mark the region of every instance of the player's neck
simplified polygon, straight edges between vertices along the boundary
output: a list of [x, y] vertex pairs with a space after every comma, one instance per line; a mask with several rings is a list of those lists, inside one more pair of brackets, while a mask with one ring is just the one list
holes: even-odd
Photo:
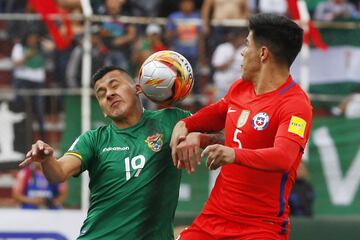
[[113, 122], [115, 126], [121, 129], [128, 128], [129, 128], [135, 125], [140, 122], [142, 116], [144, 111], [142, 106], [137, 106], [135, 110], [134, 108], [125, 118], [117, 119], [113, 119]]
[[274, 66], [266, 66], [261, 69], [257, 75], [254, 81], [254, 90], [256, 95], [258, 95], [266, 93], [273, 91], [277, 89], [286, 82], [289, 76], [289, 71], [287, 68], [276, 66], [272, 65]]

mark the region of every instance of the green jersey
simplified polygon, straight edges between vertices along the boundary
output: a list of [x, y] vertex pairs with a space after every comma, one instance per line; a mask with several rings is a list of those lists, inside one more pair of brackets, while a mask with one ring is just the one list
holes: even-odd
[[74, 155], [82, 160], [81, 172], [88, 169], [90, 180], [89, 186], [90, 192], [90, 204], [86, 219], [83, 224], [78, 239], [115, 239], [130, 240], [173, 239], [173, 220], [178, 200], [181, 171], [173, 166], [169, 144], [174, 125], [181, 119], [190, 115], [188, 112], [175, 108], [152, 111], [145, 110], [139, 123], [129, 128], [121, 129], [112, 124], [84, 133], [75, 141], [66, 154]]

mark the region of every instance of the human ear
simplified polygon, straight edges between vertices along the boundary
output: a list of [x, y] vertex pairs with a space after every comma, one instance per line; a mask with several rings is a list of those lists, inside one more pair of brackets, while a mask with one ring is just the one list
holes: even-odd
[[135, 89], [137, 95], [141, 94], [143, 92], [141, 87], [140, 84], [136, 84]]
[[263, 62], [267, 60], [269, 56], [270, 52], [269, 54], [269, 49], [266, 47], [262, 47], [260, 50], [260, 58], [261, 62]]

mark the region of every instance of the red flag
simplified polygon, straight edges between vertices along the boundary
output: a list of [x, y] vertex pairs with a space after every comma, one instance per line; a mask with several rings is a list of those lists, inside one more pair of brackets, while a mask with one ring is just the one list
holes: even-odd
[[[68, 48], [71, 44], [73, 36], [73, 31], [72, 33], [71, 24], [67, 12], [61, 10], [56, 4], [53, 0], [28, 0], [32, 8], [43, 17], [43, 19], [48, 28], [49, 32], [53, 39], [58, 49], [62, 50]], [[60, 14], [65, 25], [66, 30], [66, 34], [61, 34], [58, 27], [54, 21], [55, 20], [50, 20], [49, 15], [52, 14]]]
[[[319, 31], [316, 27], [311, 20], [309, 20], [308, 25], [308, 29], [309, 30], [304, 33], [304, 42], [309, 45], [311, 40], [312, 41], [316, 47], [325, 50], [328, 48], [326, 44], [323, 40]], [[288, 0], [288, 8], [292, 18], [295, 20], [300, 20], [300, 14], [297, 3], [297, 0]]]

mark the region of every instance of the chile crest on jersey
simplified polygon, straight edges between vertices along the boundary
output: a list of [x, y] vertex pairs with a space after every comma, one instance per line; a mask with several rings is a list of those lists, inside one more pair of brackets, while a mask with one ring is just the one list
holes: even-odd
[[259, 131], [263, 130], [268, 126], [269, 120], [269, 116], [268, 114], [264, 112], [260, 112], [255, 115], [252, 120], [252, 124], [254, 128], [254, 129]]

